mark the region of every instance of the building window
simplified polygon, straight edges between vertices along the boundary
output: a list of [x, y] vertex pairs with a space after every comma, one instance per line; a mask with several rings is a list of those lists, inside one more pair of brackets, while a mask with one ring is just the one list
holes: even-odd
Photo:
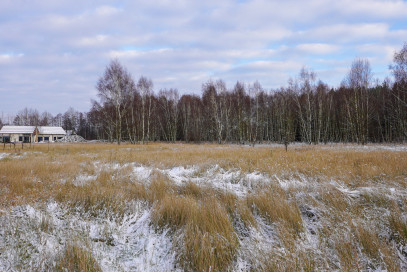
[[38, 137], [38, 142], [39, 142], [43, 141], [43, 137]]
[[23, 136], [19, 136], [19, 142], [22, 142], [23, 140]]
[[44, 137], [44, 141], [49, 141], [49, 137]]
[[10, 136], [3, 136], [3, 142], [6, 143], [10, 143]]

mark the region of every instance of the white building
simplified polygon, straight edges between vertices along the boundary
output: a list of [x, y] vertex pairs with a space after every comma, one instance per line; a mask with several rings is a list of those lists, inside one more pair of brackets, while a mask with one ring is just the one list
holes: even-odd
[[0, 131], [0, 142], [25, 142], [27, 143], [55, 141], [55, 140], [60, 139], [65, 136], [66, 132], [62, 127], [37, 126], [3, 126]]

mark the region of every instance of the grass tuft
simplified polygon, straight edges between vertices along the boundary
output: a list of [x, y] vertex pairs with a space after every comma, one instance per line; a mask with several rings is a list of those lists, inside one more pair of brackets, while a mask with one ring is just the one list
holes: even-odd
[[176, 247], [179, 262], [188, 270], [201, 271], [224, 271], [230, 266], [234, 259], [238, 246], [238, 241], [231, 222], [226, 211], [216, 199], [212, 198], [205, 201], [198, 201], [189, 196], [184, 197], [182, 196], [166, 195], [159, 204], [156, 204], [153, 215], [153, 220], [159, 227], [169, 227], [175, 231], [183, 230], [183, 238]]
[[65, 246], [64, 251], [58, 260], [55, 267], [55, 271], [59, 271], [63, 272], [68, 271], [83, 272], [81, 271], [92, 272], [97, 272], [102, 271], [99, 265], [95, 259], [90, 252], [86, 249], [81, 247], [75, 243], [70, 243]]
[[263, 191], [255, 193], [250, 194], [247, 198], [248, 206], [252, 208], [252, 210], [257, 212], [271, 223], [278, 223], [282, 224], [282, 228], [286, 228], [295, 235], [299, 235], [303, 230], [303, 224], [300, 212], [295, 200], [289, 200], [287, 194], [279, 187], [275, 186], [271, 186]]

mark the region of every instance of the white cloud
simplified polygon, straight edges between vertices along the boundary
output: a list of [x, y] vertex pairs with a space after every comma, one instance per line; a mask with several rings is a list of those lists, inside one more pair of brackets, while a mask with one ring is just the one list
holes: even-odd
[[122, 11], [121, 10], [121, 9], [111, 6], [106, 5], [102, 5], [104, 6], [97, 7], [95, 11], [96, 14], [100, 16], [109, 16], [114, 15]]
[[84, 46], [86, 47], [93, 46], [97, 47], [101, 45], [106, 43], [109, 39], [109, 36], [107, 35], [99, 34], [94, 36], [88, 37], [84, 37], [80, 38], [77, 42], [77, 46]]
[[357, 50], [363, 54], [373, 56], [377, 55], [385, 62], [391, 62], [393, 59], [394, 54], [398, 49], [397, 47], [389, 45], [383, 44], [364, 44], [357, 46]]
[[[295, 76], [303, 65], [315, 69], [330, 85], [337, 85], [354, 57], [370, 58], [374, 73], [383, 74], [392, 58], [394, 51], [401, 47], [407, 36], [407, 3], [403, 1], [356, 0], [333, 1], [321, 0], [297, 1], [251, 0], [245, 1], [223, 0], [194, 1], [180, 0], [136, 1], [124, 0], [113, 1], [105, 0], [98, 1], [64, 0], [60, 1], [44, 0], [23, 1], [19, 0], [0, 0], [0, 31], [2, 38], [0, 45], [0, 94], [7, 92], [16, 103], [12, 106], [4, 100], [0, 101], [0, 108], [7, 112], [15, 112], [26, 106], [36, 107], [35, 103], [56, 109], [38, 108], [40, 110], [59, 111], [70, 106], [86, 111], [91, 98], [95, 98], [94, 85], [111, 58], [118, 58], [136, 78], [143, 75], [153, 78], [156, 89], [174, 87], [181, 91], [200, 93], [201, 84], [210, 78], [224, 78], [230, 87], [238, 80], [251, 82], [258, 79], [265, 89], [286, 84], [288, 76]], [[42, 101], [34, 96], [19, 102], [20, 93], [35, 93], [41, 92]], [[24, 52], [24, 55], [10, 54], [6, 52]], [[25, 105], [29, 100], [35, 105]]]
[[309, 43], [305, 44], [300, 44], [296, 46], [297, 49], [305, 53], [312, 54], [327, 54], [334, 53], [339, 50], [339, 46], [330, 44], [316, 43]]
[[363, 23], [361, 24], [342, 24], [326, 25], [298, 32], [299, 37], [302, 37], [308, 40], [319, 40], [330, 41], [339, 43], [356, 42], [363, 40], [370, 39], [382, 39], [386, 37], [389, 33], [389, 28], [387, 24], [379, 23], [373, 23], [369, 24]]
[[4, 63], [9, 62], [15, 60], [19, 58], [21, 58], [25, 55], [22, 53], [15, 54], [13, 53], [3, 53], [5, 54], [0, 54], [0, 63]]
[[346, 14], [350, 16], [361, 15], [370, 17], [376, 19], [380, 18], [381, 19], [392, 19], [399, 18], [404, 19], [407, 13], [407, 4], [405, 1], [397, 0], [396, 1], [364, 0], [355, 1], [349, 0], [343, 1], [334, 1], [333, 3], [336, 7], [340, 9], [342, 14]]

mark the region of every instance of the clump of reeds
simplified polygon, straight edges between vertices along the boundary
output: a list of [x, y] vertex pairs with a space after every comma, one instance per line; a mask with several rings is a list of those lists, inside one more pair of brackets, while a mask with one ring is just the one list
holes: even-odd
[[282, 225], [282, 228], [290, 230], [293, 234], [298, 235], [303, 231], [303, 227], [302, 218], [298, 207], [295, 199], [289, 199], [285, 192], [278, 186], [270, 186], [270, 187], [249, 195], [247, 198], [248, 206], [252, 208], [252, 210], [267, 219], [271, 224], [278, 223]]
[[67, 243], [61, 255], [58, 259], [55, 266], [55, 271], [71, 271], [80, 272], [84, 271], [89, 272], [95, 272], [102, 271], [99, 265], [93, 256], [90, 251], [82, 247], [76, 243]]
[[181, 264], [187, 269], [191, 269], [197, 271], [219, 271], [226, 270], [230, 265], [234, 259], [238, 246], [238, 240], [231, 221], [226, 211], [215, 198], [206, 199], [205, 201], [198, 201], [190, 196], [184, 196], [166, 195], [155, 207], [153, 216], [153, 220], [158, 226], [165, 227], [169, 227], [176, 231], [182, 230], [182, 239], [177, 243], [178, 259]]

